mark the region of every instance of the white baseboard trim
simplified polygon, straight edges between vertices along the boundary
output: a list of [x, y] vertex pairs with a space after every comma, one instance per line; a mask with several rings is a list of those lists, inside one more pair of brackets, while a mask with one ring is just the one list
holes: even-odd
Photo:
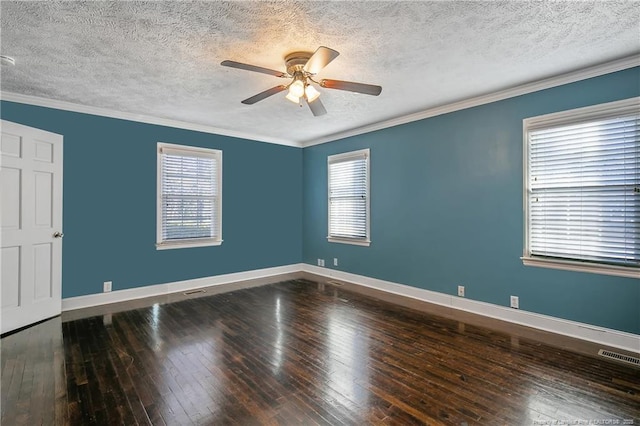
[[180, 292], [206, 287], [229, 284], [250, 280], [274, 277], [281, 275], [303, 272], [347, 282], [374, 289], [488, 317], [592, 342], [633, 352], [640, 353], [640, 335], [587, 324], [522, 310], [517, 310], [489, 303], [477, 301], [369, 277], [307, 264], [292, 264], [281, 266], [220, 275], [114, 291], [113, 292], [66, 298], [62, 300], [62, 311], [66, 311]]
[[428, 290], [369, 277], [307, 264], [302, 264], [302, 271], [313, 274], [371, 288], [382, 291], [460, 310], [537, 329], [588, 341], [633, 352], [640, 353], [640, 335], [587, 324], [536, 313], [514, 309], [489, 303], [471, 300]]
[[128, 289], [118, 290], [106, 293], [100, 293], [62, 299], [62, 312], [67, 311], [84, 308], [119, 302], [123, 302], [148, 297], [166, 295], [172, 293], [181, 292], [206, 287], [235, 283], [242, 281], [273, 277], [286, 274], [297, 273], [302, 271], [302, 264], [293, 264], [283, 266], [260, 269], [180, 281], [146, 286]]

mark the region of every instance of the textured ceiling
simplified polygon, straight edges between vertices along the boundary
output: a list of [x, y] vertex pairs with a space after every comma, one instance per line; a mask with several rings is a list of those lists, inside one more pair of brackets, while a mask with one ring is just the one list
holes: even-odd
[[[1, 53], [16, 58], [16, 66], [2, 66], [1, 91], [181, 121], [252, 135], [255, 139], [304, 142], [378, 122], [634, 54], [640, 51], [640, 3], [634, 1], [536, 2], [357, 1], [341, 2], [116, 2], [70, 1], [19, 2], [1, 1]], [[284, 99], [285, 91], [249, 107], [239, 101], [283, 82], [276, 77], [219, 66], [222, 60], [229, 59], [284, 71], [283, 56], [295, 50], [313, 51], [321, 44], [340, 51], [340, 56], [319, 73], [320, 78], [341, 79], [382, 85], [382, 94], [376, 97], [320, 88], [328, 114], [320, 117]]]

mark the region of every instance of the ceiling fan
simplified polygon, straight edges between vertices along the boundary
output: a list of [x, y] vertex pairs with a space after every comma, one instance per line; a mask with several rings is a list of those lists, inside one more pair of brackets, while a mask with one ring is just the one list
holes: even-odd
[[251, 105], [273, 95], [288, 89], [287, 99], [299, 105], [302, 99], [307, 103], [314, 116], [320, 116], [326, 114], [326, 110], [319, 98], [320, 94], [311, 83], [327, 89], [336, 89], [366, 94], [376, 96], [381, 93], [381, 86], [346, 81], [327, 79], [316, 81], [313, 77], [338, 56], [339, 52], [321, 45], [315, 52], [292, 52], [285, 57], [286, 73], [262, 67], [229, 60], [222, 61], [220, 65], [229, 67], [268, 74], [280, 78], [291, 79], [290, 84], [276, 86], [241, 101], [244, 104]]

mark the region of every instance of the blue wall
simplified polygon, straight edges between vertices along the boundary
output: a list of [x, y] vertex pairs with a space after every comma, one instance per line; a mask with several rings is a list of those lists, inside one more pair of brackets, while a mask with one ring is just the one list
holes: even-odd
[[[303, 258], [305, 263], [316, 264], [317, 258], [327, 259], [326, 265], [332, 265], [331, 258], [338, 257], [340, 270], [449, 294], [456, 294], [458, 285], [466, 285], [466, 298], [507, 306], [510, 294], [520, 296], [520, 309], [640, 334], [640, 280], [634, 279], [523, 266], [520, 258], [523, 248], [523, 149], [522, 120], [528, 117], [622, 99], [640, 95], [640, 68], [635, 68], [526, 95], [304, 149], [304, 185]], [[328, 155], [364, 148], [371, 148], [371, 247], [362, 247], [327, 242], [327, 178], [326, 161]]]
[[[331, 269], [332, 258], [338, 256], [341, 270], [454, 295], [458, 285], [465, 285], [467, 298], [507, 306], [510, 295], [519, 295], [521, 309], [640, 334], [640, 280], [523, 266], [520, 259], [523, 241], [522, 182], [522, 120], [528, 117], [632, 97], [640, 95], [640, 68], [636, 68], [305, 149], [293, 148], [210, 134], [70, 112], [2, 101], [1, 118], [64, 135], [64, 195], [63, 298], [101, 292], [104, 280], [113, 280], [114, 290], [304, 262], [316, 265], [316, 258], [324, 258]], [[156, 251], [156, 143], [160, 142], [223, 149], [223, 242], [222, 246]], [[371, 148], [371, 247], [327, 243], [326, 155], [364, 148]]]
[[[113, 290], [170, 282], [255, 269], [300, 263], [302, 250], [302, 149], [184, 130], [2, 101], [1, 118], [64, 135], [63, 223], [65, 236], [63, 246], [63, 298], [102, 292], [103, 281], [113, 280]], [[219, 149], [223, 150], [223, 245], [216, 247], [191, 248], [156, 251], [156, 142], [164, 142]]]

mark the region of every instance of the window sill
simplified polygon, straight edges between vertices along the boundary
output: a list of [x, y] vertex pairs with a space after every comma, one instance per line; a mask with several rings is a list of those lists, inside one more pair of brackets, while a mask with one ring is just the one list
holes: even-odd
[[164, 242], [160, 243], [156, 243], [156, 250], [176, 249], [187, 248], [199, 247], [214, 246], [218, 246], [222, 244], [223, 240], [181, 240], [183, 241]]
[[370, 246], [371, 242], [370, 240], [365, 240], [351, 239], [345, 238], [327, 237], [328, 242], [347, 244], [362, 246]]
[[565, 270], [592, 273], [617, 276], [640, 279], [640, 269], [638, 268], [609, 265], [603, 265], [589, 264], [581, 262], [577, 262], [566, 260], [561, 260], [543, 259], [535, 257], [526, 257], [520, 257], [525, 266], [531, 266]]

